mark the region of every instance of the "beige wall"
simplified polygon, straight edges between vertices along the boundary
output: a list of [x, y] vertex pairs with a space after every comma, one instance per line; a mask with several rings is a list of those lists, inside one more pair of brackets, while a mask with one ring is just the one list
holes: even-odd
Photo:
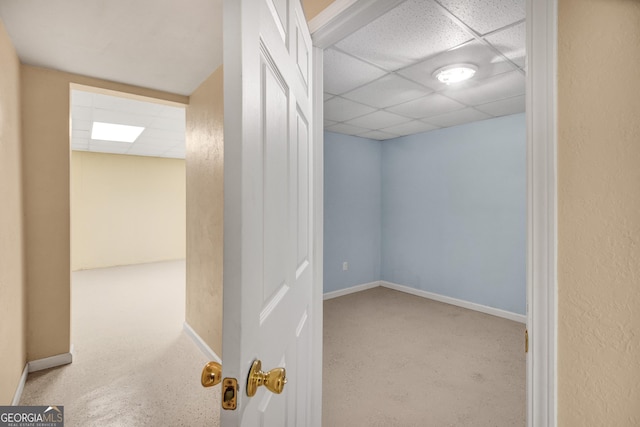
[[180, 96], [32, 66], [21, 65], [22, 135], [24, 189], [25, 251], [28, 308], [27, 313], [27, 360], [34, 360], [68, 352], [70, 345], [70, 166], [69, 94], [71, 83], [86, 85], [186, 104], [189, 98]]
[[20, 67], [18, 58], [3, 25], [0, 20], [0, 89], [0, 316], [0, 405], [10, 405], [26, 362], [26, 287], [24, 273], [24, 253], [20, 129], [20, 82], [19, 77]]
[[223, 72], [220, 66], [190, 97], [190, 102], [186, 112], [187, 218], [187, 262], [186, 321], [218, 355], [222, 356], [222, 295], [223, 241]]
[[96, 153], [73, 150], [71, 160], [71, 201], [72, 270], [76, 270], [152, 262], [185, 258], [185, 160], [176, 159]]
[[559, 183], [559, 290], [558, 301], [559, 321], [558, 372], [559, 426], [640, 426], [640, 2], [631, 0], [559, 0], [559, 140], [558, 161]]
[[327, 7], [335, 1], [333, 0], [302, 0], [302, 4], [305, 14], [307, 21], [311, 20]]

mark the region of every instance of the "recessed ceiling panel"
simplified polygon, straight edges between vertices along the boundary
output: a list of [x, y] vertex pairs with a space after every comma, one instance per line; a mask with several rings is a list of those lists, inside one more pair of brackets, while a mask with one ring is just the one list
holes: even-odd
[[453, 100], [439, 94], [430, 94], [430, 95], [398, 105], [388, 108], [388, 110], [399, 114], [417, 119], [420, 119], [448, 112], [465, 108], [465, 105]]
[[[488, 78], [488, 77], [517, 69], [514, 65], [495, 52], [482, 42], [474, 41], [466, 44], [455, 49], [444, 52], [438, 55], [399, 71], [399, 74], [404, 76], [431, 88], [437, 91], [445, 90], [449, 88], [446, 84], [439, 81], [433, 74], [442, 67], [460, 63], [468, 63], [476, 66], [477, 70], [470, 83]], [[459, 83], [461, 87], [468, 83]]]
[[492, 44], [496, 48], [508, 58], [522, 68], [525, 66], [526, 44], [526, 23], [522, 23], [517, 25], [490, 35], [486, 37], [486, 40]]
[[350, 135], [356, 135], [364, 133], [369, 131], [371, 129], [368, 129], [344, 123], [339, 123], [326, 128], [327, 131]]
[[396, 134], [402, 136], [420, 133], [429, 131], [437, 129], [439, 127], [417, 120], [412, 121], [408, 122], [397, 125], [391, 126], [387, 128], [380, 129], [381, 131], [389, 133]]
[[383, 108], [405, 102], [431, 93], [432, 91], [416, 83], [393, 74], [388, 74], [382, 78], [343, 95], [346, 98], [379, 108]]
[[498, 75], [482, 81], [473, 86], [459, 89], [452, 88], [442, 93], [447, 96], [468, 105], [477, 105], [525, 94], [525, 77], [519, 70], [499, 75]]
[[388, 70], [396, 70], [444, 50], [449, 49], [471, 39], [470, 35], [464, 31], [442, 12], [441, 8], [434, 1], [422, 0], [408, 0], [336, 44], [341, 49], [353, 55], [367, 60]]
[[327, 49], [324, 53], [323, 61], [324, 73], [324, 91], [333, 94], [340, 94], [356, 88], [364, 84], [372, 81], [386, 74], [386, 72], [369, 64], [333, 49]]
[[401, 135], [386, 133], [388, 132], [378, 131], [371, 131], [364, 134], [358, 136], [360, 136], [366, 138], [378, 140], [385, 140], [389, 139], [396, 138]]
[[491, 116], [476, 110], [470, 107], [462, 110], [455, 111], [432, 117], [425, 120], [427, 123], [441, 127], [448, 127], [491, 118]]
[[525, 19], [525, 14], [526, 0], [437, 0], [457, 17], [474, 30], [480, 34], [484, 34], [493, 31], [520, 20]]
[[409, 121], [411, 119], [389, 112], [380, 110], [364, 116], [356, 118], [347, 122], [347, 124], [375, 130]]
[[375, 108], [339, 97], [335, 97], [324, 103], [324, 117], [327, 119], [339, 122], [344, 121], [373, 112]]
[[[70, 147], [74, 150], [122, 154], [185, 158], [178, 155], [184, 151], [185, 141], [185, 112], [184, 108], [84, 91], [72, 90], [71, 96], [72, 134]], [[134, 143], [117, 143], [109, 141], [99, 141], [90, 139], [90, 132], [94, 121], [101, 122], [146, 127]]]
[[525, 96], [523, 95], [501, 100], [476, 106], [475, 108], [481, 111], [496, 117], [525, 112]]

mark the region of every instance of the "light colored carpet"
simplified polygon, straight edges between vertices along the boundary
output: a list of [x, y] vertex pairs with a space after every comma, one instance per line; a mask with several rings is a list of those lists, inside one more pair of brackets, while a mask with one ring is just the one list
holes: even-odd
[[371, 427], [450, 426], [495, 426], [516, 427], [525, 425], [526, 400], [526, 361], [523, 345], [523, 324], [383, 288], [373, 289], [326, 301], [324, 310], [323, 427], [362, 426]]
[[204, 389], [200, 384], [201, 369], [208, 360], [183, 330], [185, 299], [185, 262], [177, 261], [73, 272], [72, 313], [72, 341], [74, 345], [74, 359], [71, 365], [30, 374], [20, 404], [25, 405], [65, 405], [65, 425], [69, 427], [78, 426], [219, 426], [220, 386]]
[[[496, 426], [525, 426], [525, 359], [523, 351], [523, 325], [491, 316], [382, 288], [377, 288], [324, 302], [324, 327], [323, 427]], [[75, 347], [74, 364], [30, 374], [20, 404], [25, 405], [64, 404], [66, 426], [219, 426], [220, 388], [203, 389], [199, 383], [201, 369], [208, 360], [182, 329], [184, 314], [184, 262], [168, 262], [73, 272], [72, 336]]]

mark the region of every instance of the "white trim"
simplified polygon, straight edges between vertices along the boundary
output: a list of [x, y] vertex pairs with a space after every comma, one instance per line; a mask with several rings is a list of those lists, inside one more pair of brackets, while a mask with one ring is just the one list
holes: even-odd
[[430, 292], [398, 284], [385, 281], [381, 281], [380, 286], [398, 291], [444, 303], [499, 317], [525, 324], [526, 322], [526, 316], [508, 311], [467, 301]]
[[222, 364], [222, 360], [209, 346], [191, 326], [185, 321], [183, 324], [183, 328], [187, 335], [191, 337], [194, 342], [205, 355], [210, 359], [221, 364]]
[[71, 348], [70, 352], [28, 362], [28, 372], [30, 373], [65, 365], [72, 363], [73, 357], [72, 353], [73, 349]]
[[309, 26], [312, 36], [314, 46], [323, 49], [329, 47], [360, 28], [374, 20], [406, 0], [337, 0], [329, 6], [309, 22]]
[[557, 425], [557, 207], [556, 151], [557, 143], [557, 0], [527, 0], [527, 46], [528, 72], [526, 77], [527, 157], [527, 281], [528, 323], [530, 344], [527, 356], [527, 425], [553, 427]]
[[10, 406], [15, 406], [19, 405], [20, 400], [26, 383], [29, 371], [29, 367], [28, 363], [26, 363], [24, 368], [17, 388]]
[[375, 281], [368, 283], [362, 284], [339, 290], [326, 293], [325, 292], [322, 299], [327, 300], [339, 297], [366, 290], [378, 287], [382, 285], [380, 281]]
[[324, 125], [323, 114], [323, 50], [313, 45], [312, 51], [311, 88], [313, 118], [311, 122], [312, 147], [312, 176], [312, 186], [311, 211], [313, 228], [311, 264], [313, 277], [311, 308], [311, 321], [312, 345], [310, 370], [311, 384], [311, 400], [310, 417], [312, 427], [322, 427], [322, 383], [323, 377], [322, 373], [323, 337], [323, 282], [324, 188], [324, 139], [323, 129]]

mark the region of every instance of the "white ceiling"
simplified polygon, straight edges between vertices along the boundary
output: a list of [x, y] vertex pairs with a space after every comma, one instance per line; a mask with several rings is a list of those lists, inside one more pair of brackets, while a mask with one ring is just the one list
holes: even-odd
[[[378, 139], [386, 139], [524, 111], [525, 27], [525, 0], [408, 0], [325, 51], [325, 130]], [[29, 0], [0, 0], [0, 15], [21, 59], [26, 63], [189, 96], [222, 61], [222, 0], [191, 0], [188, 5], [174, 0], [75, 0], [53, 1]], [[480, 67], [473, 80], [455, 86], [445, 86], [431, 76], [437, 68], [459, 62], [470, 62]]]
[[[71, 90], [71, 126], [72, 130], [71, 143], [72, 150], [172, 158], [185, 158], [185, 108], [106, 95], [76, 90]], [[146, 128], [134, 143], [93, 140], [90, 138], [93, 121], [144, 127]]]
[[[412, 134], [525, 111], [525, 0], [408, 0], [324, 51], [325, 130], [381, 140]], [[431, 74], [438, 69], [456, 63], [471, 63], [479, 68], [474, 78], [466, 82], [448, 86], [440, 82]]]
[[184, 2], [173, 0], [76, 0], [51, 1], [32, 0], [0, 0], [0, 16], [23, 63], [101, 78], [113, 81], [185, 95], [190, 95], [222, 62], [222, 0], [191, 0]]

